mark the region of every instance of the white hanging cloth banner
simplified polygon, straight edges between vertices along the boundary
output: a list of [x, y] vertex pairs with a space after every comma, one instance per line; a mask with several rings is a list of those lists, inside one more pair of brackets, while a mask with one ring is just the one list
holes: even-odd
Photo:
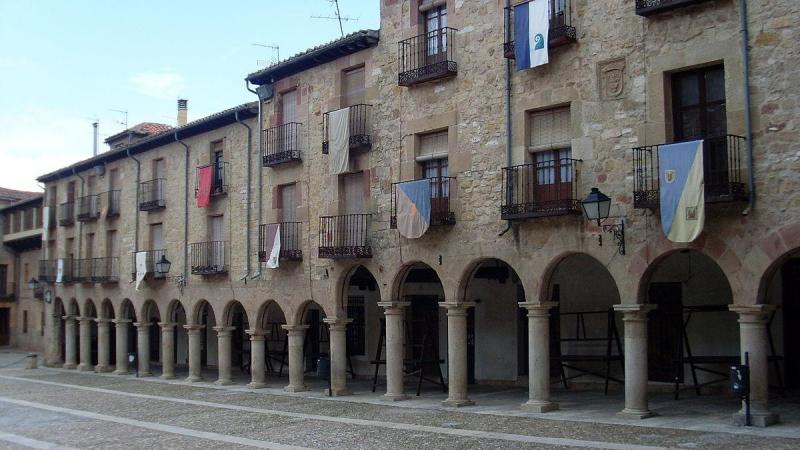
[[140, 251], [142, 252], [136, 252], [135, 257], [136, 279], [135, 289], [138, 291], [142, 282], [147, 274], [147, 252]]
[[329, 153], [330, 157], [329, 161], [331, 174], [341, 174], [349, 171], [349, 124], [350, 108], [348, 107], [328, 113], [328, 125]]

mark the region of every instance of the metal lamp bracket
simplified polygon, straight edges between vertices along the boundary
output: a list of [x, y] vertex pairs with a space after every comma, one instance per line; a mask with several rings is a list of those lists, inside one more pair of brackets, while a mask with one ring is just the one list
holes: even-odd
[[[604, 232], [612, 234], [614, 242], [618, 248], [618, 253], [621, 255], [625, 255], [625, 233], [624, 220], [621, 218], [619, 223], [611, 224], [604, 224], [598, 223], [602, 230]], [[598, 234], [598, 240], [599, 246], [602, 246], [602, 234]]]

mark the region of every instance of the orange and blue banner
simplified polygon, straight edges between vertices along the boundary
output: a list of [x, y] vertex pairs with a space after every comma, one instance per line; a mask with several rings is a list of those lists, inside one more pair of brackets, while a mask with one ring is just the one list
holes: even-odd
[[431, 212], [431, 181], [426, 179], [396, 184], [396, 189], [397, 212], [397, 228], [401, 235], [407, 238], [412, 239], [421, 237], [429, 228]]
[[517, 70], [524, 70], [548, 63], [549, 59], [548, 52], [549, 24], [549, 0], [533, 0], [516, 5], [514, 10], [515, 50], [515, 58]]
[[698, 140], [659, 146], [659, 162], [660, 208], [662, 228], [668, 239], [673, 242], [686, 243], [694, 241], [702, 231], [704, 224], [704, 207], [705, 203], [704, 192], [704, 181], [703, 140]]

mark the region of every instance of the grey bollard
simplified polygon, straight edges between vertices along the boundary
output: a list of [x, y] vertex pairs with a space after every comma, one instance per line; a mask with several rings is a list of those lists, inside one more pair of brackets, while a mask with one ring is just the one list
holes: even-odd
[[38, 367], [37, 364], [37, 354], [33, 353], [32, 354], [28, 354], [26, 358], [26, 369], [35, 369]]

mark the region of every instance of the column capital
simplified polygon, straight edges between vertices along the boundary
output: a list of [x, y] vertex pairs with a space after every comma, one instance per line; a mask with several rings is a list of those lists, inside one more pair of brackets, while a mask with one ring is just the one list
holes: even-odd
[[730, 305], [729, 310], [738, 314], [739, 316], [738, 323], [761, 323], [766, 324], [771, 313], [776, 309], [776, 305], [764, 304], [759, 304], [755, 305]]
[[151, 324], [150, 322], [136, 322], [132, 325], [141, 331], [142, 330], [147, 330]]
[[72, 320], [76, 320], [80, 318], [79, 317], [74, 315], [70, 315], [68, 314], [61, 317], [61, 318], [68, 321]]
[[108, 318], [96, 318], [95, 321], [98, 325], [107, 324], [108, 324], [114, 321], [113, 320]]
[[121, 326], [126, 325], [132, 322], [132, 320], [128, 319], [115, 319], [111, 321], [116, 324], [114, 325]]
[[282, 329], [286, 330], [289, 336], [302, 336], [305, 332], [311, 326], [307, 325], [281, 325]]
[[402, 314], [402, 309], [410, 305], [410, 302], [391, 301], [389, 302], [379, 302], [376, 304], [380, 307], [384, 308], [384, 313], [387, 315], [398, 314]]
[[168, 331], [176, 327], [179, 324], [172, 322], [159, 322], [158, 324], [162, 331]]
[[80, 316], [82, 317], [77, 317], [77, 319], [81, 324], [85, 324], [87, 325], [91, 323], [91, 322], [95, 320], [96, 319], [92, 317], [88, 317]]
[[551, 309], [559, 305], [557, 302], [519, 302], [518, 305], [520, 308], [524, 308], [528, 310], [529, 317], [548, 316]]
[[218, 335], [218, 337], [229, 337], [231, 336], [231, 332], [236, 329], [236, 327], [230, 326], [216, 326], [212, 327], [213, 332], [214, 330]]
[[335, 317], [331, 318], [324, 318], [323, 321], [324, 323], [328, 324], [330, 331], [342, 331], [346, 330], [347, 325], [351, 323], [354, 320], [347, 318], [340, 318]]
[[614, 310], [623, 313], [623, 321], [642, 321], [646, 320], [649, 313], [656, 308], [657, 305], [651, 304], [619, 304], [617, 305], [613, 305]]
[[473, 307], [477, 304], [474, 302], [439, 302], [438, 305], [443, 308], [447, 309], [447, 316], [466, 316], [469, 308]]
[[260, 329], [246, 329], [245, 332], [249, 335], [251, 340], [264, 340], [266, 335], [266, 330]]
[[187, 324], [182, 327], [186, 329], [189, 334], [198, 334], [206, 327], [203, 325], [191, 324]]

